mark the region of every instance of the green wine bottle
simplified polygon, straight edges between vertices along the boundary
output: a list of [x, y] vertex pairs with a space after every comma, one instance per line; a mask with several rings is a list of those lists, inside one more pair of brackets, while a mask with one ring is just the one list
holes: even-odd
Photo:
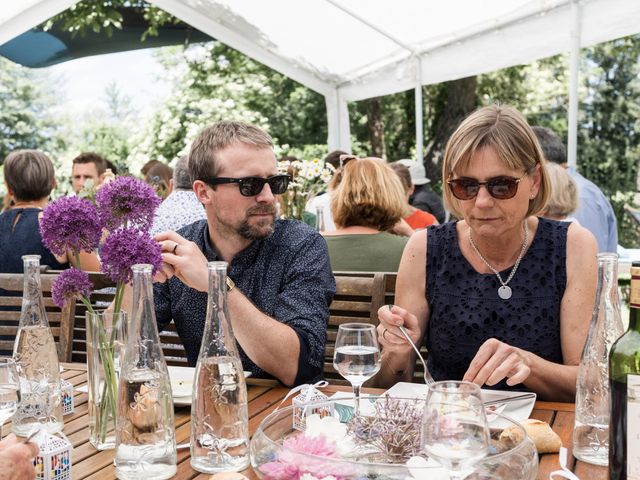
[[629, 326], [626, 333], [617, 340], [612, 347], [610, 354], [610, 407], [609, 476], [609, 480], [631, 480], [640, 479], [640, 322], [640, 262], [633, 262], [631, 273]]

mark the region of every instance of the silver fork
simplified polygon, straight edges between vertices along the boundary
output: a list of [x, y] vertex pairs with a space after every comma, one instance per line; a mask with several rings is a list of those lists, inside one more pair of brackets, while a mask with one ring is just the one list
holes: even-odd
[[426, 385], [432, 385], [435, 381], [429, 371], [426, 363], [422, 355], [404, 327], [401, 324], [398, 328], [408, 342], [416, 353], [421, 362], [423, 366], [423, 377]]

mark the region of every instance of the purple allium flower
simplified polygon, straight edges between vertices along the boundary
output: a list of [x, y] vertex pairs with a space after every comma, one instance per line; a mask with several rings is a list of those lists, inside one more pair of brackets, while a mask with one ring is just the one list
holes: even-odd
[[154, 267], [153, 271], [154, 275], [162, 266], [161, 248], [148, 233], [132, 228], [117, 230], [108, 235], [101, 250], [102, 271], [115, 282], [129, 283], [132, 278], [131, 267], [136, 264], [150, 264]]
[[151, 227], [155, 211], [161, 202], [153, 187], [141, 180], [132, 177], [120, 176], [104, 185], [96, 192], [96, 201], [100, 218], [106, 228], [113, 230], [126, 224], [147, 230]]
[[70, 268], [62, 272], [55, 281], [52, 288], [52, 297], [53, 301], [58, 307], [63, 308], [64, 304], [71, 299], [76, 299], [82, 296], [89, 297], [93, 288], [93, 285], [86, 272], [74, 268]]
[[48, 249], [56, 255], [63, 256], [69, 249], [75, 254], [83, 250], [89, 252], [98, 247], [101, 236], [102, 229], [95, 206], [90, 201], [76, 197], [63, 197], [50, 203], [44, 210], [40, 224], [40, 230], [43, 242]]

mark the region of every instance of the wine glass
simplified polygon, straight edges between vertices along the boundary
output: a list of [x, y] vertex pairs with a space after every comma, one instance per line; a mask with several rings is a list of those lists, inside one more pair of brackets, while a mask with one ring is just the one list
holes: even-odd
[[459, 381], [442, 381], [430, 385], [424, 412], [422, 426], [422, 445], [425, 452], [447, 469], [452, 480], [459, 480], [469, 474], [473, 464], [488, 454], [490, 436], [480, 389], [478, 385], [469, 382]]
[[339, 374], [351, 383], [353, 389], [355, 402], [354, 416], [359, 416], [359, 409], [360, 389], [363, 383], [375, 375], [380, 369], [380, 350], [374, 325], [363, 323], [347, 323], [339, 326], [336, 339], [333, 363]]
[[2, 438], [2, 428], [5, 422], [15, 414], [20, 400], [20, 382], [15, 361], [11, 358], [0, 358], [0, 438]]

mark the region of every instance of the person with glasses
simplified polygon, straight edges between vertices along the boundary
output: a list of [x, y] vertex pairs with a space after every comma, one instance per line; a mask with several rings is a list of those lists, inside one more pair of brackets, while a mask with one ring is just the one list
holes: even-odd
[[320, 234], [300, 221], [276, 219], [276, 196], [286, 191], [290, 178], [278, 172], [271, 137], [259, 128], [240, 122], [219, 122], [203, 130], [192, 144], [189, 156], [188, 167], [195, 194], [206, 210], [206, 220], [198, 221], [179, 230], [159, 233], [155, 237], [162, 247], [164, 266], [153, 289], [158, 325], [163, 327], [173, 320], [184, 345], [190, 366], [196, 364], [204, 328], [208, 288], [207, 261], [228, 261], [228, 303], [232, 326], [239, 347], [244, 369], [259, 377], [273, 377], [288, 385], [310, 383], [322, 378], [323, 361], [330, 304], [336, 290], [325, 241]]
[[468, 380], [489, 388], [531, 390], [544, 400], [570, 401], [574, 399], [578, 366], [594, 306], [597, 280], [596, 241], [592, 234], [578, 224], [554, 221], [536, 216], [545, 209], [549, 194], [549, 183], [538, 141], [523, 116], [514, 107], [490, 106], [478, 110], [465, 119], [449, 139], [443, 161], [444, 198], [448, 209], [460, 220], [419, 231], [410, 238], [401, 260], [396, 287], [396, 306], [380, 308], [378, 333], [383, 352], [383, 367], [377, 377], [382, 384], [391, 384], [401, 380], [411, 381], [415, 359], [412, 349], [396, 327], [403, 324], [416, 344], [424, 341], [428, 350], [428, 366], [435, 380]]

